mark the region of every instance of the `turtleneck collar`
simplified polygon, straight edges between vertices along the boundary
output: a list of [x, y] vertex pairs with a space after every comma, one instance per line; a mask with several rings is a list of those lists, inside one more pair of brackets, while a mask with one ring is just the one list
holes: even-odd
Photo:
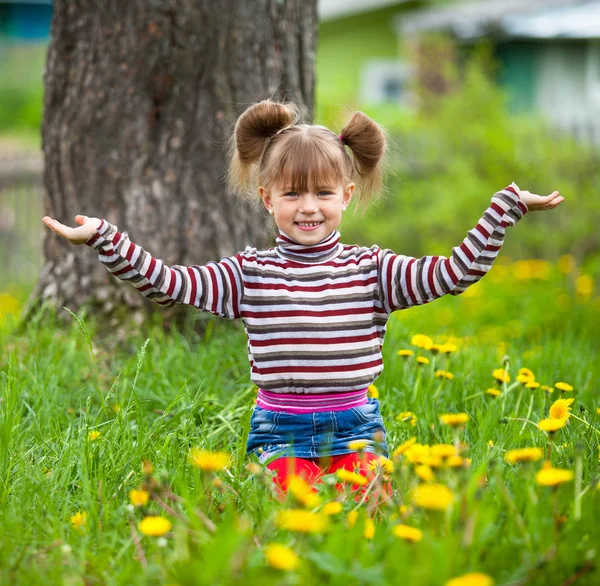
[[344, 246], [339, 243], [340, 237], [339, 231], [335, 230], [322, 240], [315, 244], [307, 245], [299, 243], [280, 230], [279, 235], [276, 239], [276, 245], [275, 250], [279, 256], [285, 259], [301, 263], [314, 264], [325, 262], [339, 255]]

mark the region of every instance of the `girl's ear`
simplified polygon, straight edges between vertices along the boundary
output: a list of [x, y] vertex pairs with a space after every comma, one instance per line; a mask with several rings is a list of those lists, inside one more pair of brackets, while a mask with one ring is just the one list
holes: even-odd
[[355, 183], [349, 183], [345, 188], [343, 196], [342, 201], [343, 204], [348, 205], [353, 195], [353, 192], [355, 187]]
[[272, 206], [271, 197], [267, 191], [263, 186], [259, 186], [259, 193], [262, 200], [267, 210], [271, 210]]

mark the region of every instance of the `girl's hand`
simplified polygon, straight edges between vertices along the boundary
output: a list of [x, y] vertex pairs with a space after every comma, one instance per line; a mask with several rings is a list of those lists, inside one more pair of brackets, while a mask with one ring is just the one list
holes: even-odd
[[536, 195], [524, 190], [520, 190], [519, 194], [521, 198], [527, 206], [529, 211], [538, 211], [554, 209], [564, 201], [564, 197], [560, 196], [558, 191], [553, 191], [551, 195], [545, 196]]
[[92, 218], [81, 215], [77, 215], [74, 220], [81, 226], [74, 228], [68, 227], [49, 217], [45, 216], [42, 220], [49, 228], [73, 244], [77, 245], [84, 244], [100, 225], [102, 221], [98, 218]]

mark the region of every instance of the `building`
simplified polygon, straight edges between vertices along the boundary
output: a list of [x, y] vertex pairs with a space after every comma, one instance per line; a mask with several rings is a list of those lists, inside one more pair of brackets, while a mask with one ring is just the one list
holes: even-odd
[[0, 40], [5, 41], [32, 42], [42, 42], [49, 40], [50, 24], [52, 13], [52, 0], [0, 0]]

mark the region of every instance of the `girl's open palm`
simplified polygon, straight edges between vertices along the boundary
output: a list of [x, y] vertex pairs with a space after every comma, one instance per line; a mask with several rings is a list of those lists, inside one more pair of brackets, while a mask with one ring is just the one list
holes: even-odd
[[560, 196], [559, 191], [553, 191], [549, 196], [542, 196], [530, 193], [529, 191], [524, 190], [520, 190], [520, 196], [527, 206], [529, 211], [541, 211], [554, 209], [564, 201], [564, 197]]
[[64, 225], [56, 220], [46, 215], [42, 220], [49, 228], [73, 244], [77, 245], [84, 244], [100, 225], [102, 221], [98, 218], [92, 218], [82, 215], [77, 215], [74, 220], [81, 226], [74, 228]]

